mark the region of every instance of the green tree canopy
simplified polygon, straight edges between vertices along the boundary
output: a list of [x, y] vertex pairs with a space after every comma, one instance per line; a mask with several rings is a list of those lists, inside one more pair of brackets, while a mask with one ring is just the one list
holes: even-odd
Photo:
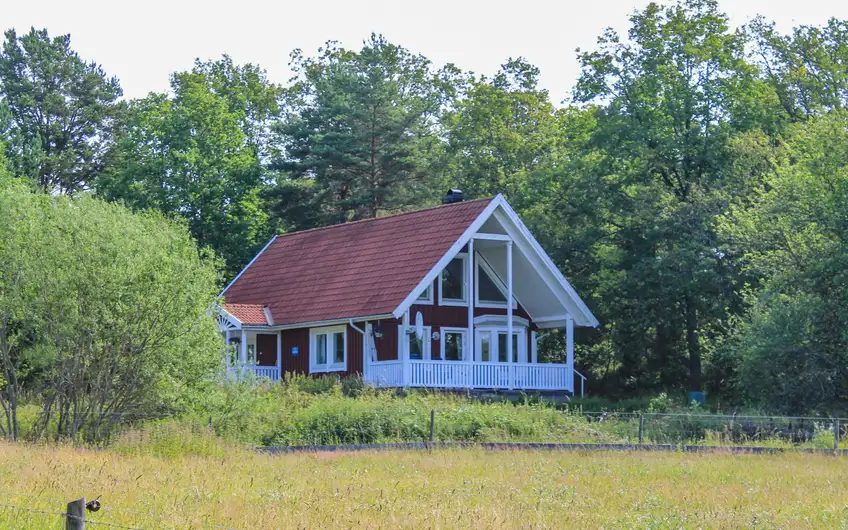
[[46, 30], [33, 30], [19, 37], [14, 30], [7, 31], [0, 56], [0, 90], [11, 115], [12, 121], [7, 147], [8, 157], [16, 175], [30, 178], [46, 191], [71, 194], [87, 187], [107, 164], [106, 155], [111, 139], [110, 129], [119, 109], [117, 101], [122, 92], [117, 79], [108, 77], [96, 63], [83, 61], [71, 48], [69, 35], [50, 38]]
[[739, 321], [731, 345], [737, 354], [741, 393], [748, 402], [766, 409], [790, 413], [837, 413], [848, 407], [848, 276], [848, 118], [844, 112], [834, 112], [790, 129], [785, 144], [776, 149], [771, 157], [774, 168], [751, 194], [739, 199], [721, 224], [722, 232], [744, 251], [746, 265], [755, 275], [766, 279], [763, 290], [748, 293], [751, 309], [746, 319]]
[[298, 50], [293, 53], [291, 64], [298, 77], [288, 92], [285, 120], [278, 127], [281, 155], [274, 167], [280, 171], [277, 189], [272, 193], [278, 202], [277, 215], [291, 226], [301, 228], [371, 217], [419, 205], [436, 196], [434, 189], [444, 188], [442, 179], [428, 171], [441, 146], [435, 133], [438, 115], [453, 93], [454, 69], [449, 66], [436, 72], [427, 59], [386, 41], [382, 36], [372, 35], [359, 51], [346, 50], [330, 43], [315, 57], [306, 57]]
[[237, 66], [227, 57], [215, 62], [197, 62], [192, 71], [173, 74], [171, 81], [172, 95], [154, 94], [130, 104], [116, 146], [113, 165], [97, 182], [97, 194], [110, 200], [121, 200], [136, 208], [153, 208], [185, 219], [192, 234], [201, 246], [208, 246], [225, 259], [231, 274], [238, 272], [276, 230], [259, 197], [266, 180], [262, 158], [270, 156], [267, 138], [269, 125], [278, 112], [280, 88], [268, 81], [263, 71], [252, 65]]
[[[713, 1], [689, 0], [666, 7], [653, 4], [632, 16], [628, 41], [624, 42], [610, 29], [600, 38], [598, 50], [579, 54], [584, 70], [575, 90], [575, 100], [596, 104], [597, 125], [586, 151], [597, 160], [574, 180], [575, 194], [591, 202], [600, 215], [596, 224], [605, 230], [591, 251], [597, 258], [597, 294], [616, 354], [625, 374], [656, 378], [662, 387], [675, 386], [686, 374], [690, 390], [702, 390], [702, 348], [710, 330], [728, 313], [741, 309], [734, 287], [739, 278], [738, 265], [714, 231], [714, 220], [743, 183], [737, 182], [731, 168], [733, 136], [761, 125], [759, 118], [775, 100], [746, 59], [746, 37], [729, 29], [726, 17]], [[688, 355], [688, 366], [680, 363], [683, 351]]]
[[217, 272], [214, 260], [200, 254], [185, 228], [152, 211], [134, 214], [122, 206], [87, 196], [73, 199], [32, 192], [16, 178], [0, 183], [0, 278], [0, 401], [6, 416], [0, 432], [12, 437], [29, 434], [18, 432], [16, 409], [24, 389], [30, 402], [40, 406], [42, 413], [33, 436], [39, 438], [52, 430], [53, 436], [97, 440], [117, 423], [176, 407], [187, 393], [199, 391], [221, 363], [221, 341], [208, 310], [217, 292]]

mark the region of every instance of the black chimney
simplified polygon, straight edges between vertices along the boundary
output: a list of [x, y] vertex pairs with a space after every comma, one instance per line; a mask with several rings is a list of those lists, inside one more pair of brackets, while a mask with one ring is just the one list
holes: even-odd
[[442, 200], [442, 204], [449, 204], [461, 202], [463, 201], [463, 192], [459, 189], [450, 189]]

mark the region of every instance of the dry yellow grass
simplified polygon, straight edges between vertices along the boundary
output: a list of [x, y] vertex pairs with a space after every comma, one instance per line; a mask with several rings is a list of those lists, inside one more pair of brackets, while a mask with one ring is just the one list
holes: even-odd
[[[131, 509], [170, 518], [252, 529], [285, 528], [727, 528], [749, 527], [774, 528], [848, 527], [848, 458], [797, 454], [757, 456], [628, 453], [493, 452], [464, 450], [269, 456], [236, 449], [224, 458], [189, 457], [174, 459], [126, 455], [61, 447], [40, 447], [0, 444], [0, 486], [6, 503], [55, 512], [63, 510], [60, 500], [101, 495], [104, 510], [90, 516], [94, 520], [145, 528], [203, 528], [126, 512]], [[0, 528], [64, 528], [58, 517], [0, 508]], [[34, 495], [40, 498], [10, 495], [5, 491]]]

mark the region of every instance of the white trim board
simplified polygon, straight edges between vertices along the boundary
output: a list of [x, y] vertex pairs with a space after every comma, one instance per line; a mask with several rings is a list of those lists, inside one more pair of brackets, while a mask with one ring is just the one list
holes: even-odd
[[219, 298], [223, 296], [230, 287], [236, 282], [271, 244], [275, 241], [278, 236], [274, 235], [271, 239], [251, 260], [238, 274], [222, 291], [218, 296]]
[[[598, 321], [517, 215], [502, 195], [498, 194], [468, 227], [458, 239], [393, 312], [394, 318], [400, 318], [409, 308], [428, 282], [432, 283], [448, 263], [457, 255], [482, 227], [493, 214], [507, 232], [508, 237], [517, 245], [522, 253], [531, 263], [566, 310], [570, 301], [583, 314], [575, 323], [586, 326], [597, 327]], [[498, 211], [499, 206], [503, 211]]]
[[463, 249], [468, 241], [482, 226], [499, 205], [499, 196], [492, 200], [483, 211], [468, 227], [460, 237], [431, 269], [419, 283], [406, 297], [393, 312], [394, 318], [401, 318], [403, 315], [415, 301], [415, 299], [428, 283], [435, 281], [437, 277], [448, 263]]

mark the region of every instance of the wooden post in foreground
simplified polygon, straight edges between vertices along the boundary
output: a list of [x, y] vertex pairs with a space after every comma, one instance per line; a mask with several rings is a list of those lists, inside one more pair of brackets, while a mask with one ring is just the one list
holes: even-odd
[[67, 503], [66, 524], [66, 530], [85, 530], [85, 509], [86, 502], [84, 497]]
[[433, 442], [434, 440], [434, 436], [435, 414], [435, 409], [431, 409], [430, 422], [429, 442]]

